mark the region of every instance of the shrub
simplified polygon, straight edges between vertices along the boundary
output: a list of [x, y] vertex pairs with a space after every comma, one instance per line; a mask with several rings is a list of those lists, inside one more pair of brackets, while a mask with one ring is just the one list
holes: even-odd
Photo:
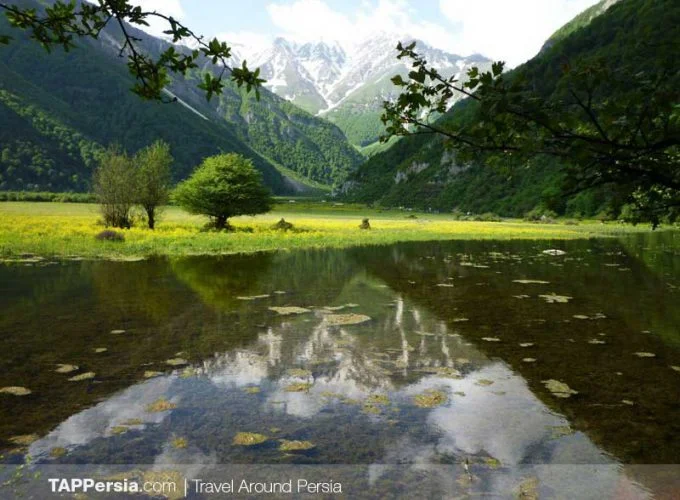
[[103, 230], [94, 237], [99, 241], [124, 242], [125, 238], [123, 234], [112, 230]]

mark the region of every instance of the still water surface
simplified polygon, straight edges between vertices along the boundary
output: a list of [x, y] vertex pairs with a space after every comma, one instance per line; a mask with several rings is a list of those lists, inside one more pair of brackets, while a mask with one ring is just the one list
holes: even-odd
[[[371, 483], [351, 496], [399, 495], [420, 476], [419, 494], [503, 496], [538, 494], [565, 498], [672, 497], [679, 492], [677, 468], [663, 467], [680, 460], [680, 234], [656, 233], [616, 239], [563, 242], [439, 242], [350, 249], [129, 262], [69, 261], [0, 265], [0, 387], [25, 387], [32, 392], [24, 397], [0, 392], [0, 446], [5, 464], [86, 464], [143, 464], [195, 478], [207, 464], [338, 464], [370, 467]], [[336, 469], [335, 478], [362, 472]]]

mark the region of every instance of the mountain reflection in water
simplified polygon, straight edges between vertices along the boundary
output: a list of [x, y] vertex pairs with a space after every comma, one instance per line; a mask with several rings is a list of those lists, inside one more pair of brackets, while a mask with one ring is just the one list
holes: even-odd
[[[678, 255], [665, 239], [619, 243], [615, 240], [559, 243], [566, 256], [544, 255], [549, 245], [541, 242], [408, 244], [386, 247], [131, 263], [67, 262], [48, 267], [0, 267], [0, 327], [6, 333], [1, 386], [30, 386], [32, 395], [1, 399], [0, 428], [10, 464], [29, 454], [37, 464], [148, 464], [176, 469], [191, 477], [216, 464], [351, 464], [368, 466], [372, 482], [387, 481], [391, 465], [413, 471], [426, 467], [469, 466], [451, 485], [450, 473], [433, 473], [441, 487], [506, 495], [529, 478], [537, 478], [542, 492], [568, 491], [580, 498], [610, 496], [616, 491], [644, 498], [647, 488], [659, 492], [653, 473], [632, 473], [622, 463], [678, 464], [679, 439], [677, 397], [680, 362], [677, 307]], [[53, 372], [57, 363], [71, 363], [96, 374], [91, 381], [72, 382]], [[262, 434], [267, 440], [256, 446], [234, 445], [235, 436], [242, 432]], [[547, 379], [565, 383], [578, 394], [563, 399], [548, 391]], [[288, 442], [308, 442], [307, 449], [289, 452], [281, 445]], [[22, 448], [13, 438], [32, 434], [38, 439]], [[540, 295], [571, 297], [567, 302], [551, 303]], [[298, 307], [294, 314], [280, 314], [269, 307]], [[354, 314], [372, 318], [360, 324], [350, 324]], [[584, 474], [580, 467], [594, 467], [598, 474]]]

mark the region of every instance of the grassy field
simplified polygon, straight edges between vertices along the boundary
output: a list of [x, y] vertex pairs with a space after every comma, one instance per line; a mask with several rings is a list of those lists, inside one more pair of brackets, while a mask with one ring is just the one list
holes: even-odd
[[[75, 256], [93, 258], [128, 259], [157, 255], [219, 254], [315, 247], [341, 247], [386, 244], [402, 241], [417, 241], [459, 239], [569, 239], [616, 235], [626, 232], [650, 231], [648, 227], [633, 227], [614, 223], [582, 222], [577, 225], [524, 223], [519, 221], [489, 222], [456, 221], [446, 215], [396, 211], [384, 211], [357, 206], [298, 201], [294, 203], [279, 203], [271, 213], [254, 217], [239, 217], [230, 220], [236, 230], [230, 233], [205, 231], [206, 218], [190, 215], [175, 207], [167, 207], [155, 232], [141, 226], [121, 231], [125, 237], [125, 242], [100, 242], [94, 237], [103, 230], [96, 204], [0, 202], [0, 257], [16, 258], [24, 254], [46, 256]], [[282, 217], [295, 225], [292, 231], [274, 231], [271, 226]], [[369, 217], [372, 229], [368, 231], [357, 228], [363, 217]]]

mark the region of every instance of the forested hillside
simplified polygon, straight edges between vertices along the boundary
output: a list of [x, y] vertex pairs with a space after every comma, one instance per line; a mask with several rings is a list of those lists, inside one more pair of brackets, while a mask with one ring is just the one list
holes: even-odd
[[[550, 157], [539, 157], [527, 164], [513, 167], [500, 165], [493, 167], [478, 163], [459, 164], [452, 152], [446, 150], [444, 140], [430, 136], [404, 137], [388, 150], [371, 158], [350, 178], [341, 191], [350, 200], [373, 202], [388, 206], [409, 206], [442, 210], [458, 209], [480, 213], [490, 211], [509, 216], [521, 215], [536, 207], [572, 214], [591, 215], [607, 210], [618, 201], [614, 189], [609, 185], [566, 197], [559, 195], [567, 164]], [[605, 0], [577, 18], [555, 34], [537, 57], [508, 74], [509, 78], [521, 79], [545, 100], [565, 90], [565, 69], [573, 65], [601, 61], [618, 76], [606, 86], [607, 94], [597, 95], [603, 104], [612, 99], [630, 99], [630, 85], [620, 84], [622, 71], [630, 72], [631, 76], [649, 75], [651, 79], [660, 75], [678, 82], [678, 66], [671, 59], [680, 46], [680, 4], [671, 0], [624, 0], [617, 3]], [[465, 101], [455, 106], [439, 123], [474, 120], [476, 104]], [[668, 98], [677, 99], [677, 94]]]
[[[259, 102], [251, 95], [229, 86], [223, 95], [209, 102], [194, 88], [201, 72], [190, 75], [187, 80], [176, 78], [170, 88], [185, 104], [144, 102], [129, 91], [133, 83], [123, 59], [119, 58], [119, 34], [113, 29], [104, 33], [99, 41], [80, 40], [76, 49], [66, 53], [58, 49], [48, 54], [37, 44], [16, 30], [9, 28], [4, 17], [0, 17], [0, 32], [12, 34], [14, 41], [0, 48], [0, 190], [83, 190], [87, 188], [97, 152], [115, 142], [132, 153], [157, 139], [163, 139], [170, 143], [175, 161], [173, 176], [175, 180], [183, 179], [205, 157], [223, 151], [240, 153], [252, 158], [264, 177], [265, 183], [278, 193], [291, 193], [308, 190], [308, 185], [332, 184], [341, 181], [362, 159], [336, 126], [312, 116], [265, 90]], [[161, 50], [167, 43], [133, 30], [142, 39], [146, 51]]]

